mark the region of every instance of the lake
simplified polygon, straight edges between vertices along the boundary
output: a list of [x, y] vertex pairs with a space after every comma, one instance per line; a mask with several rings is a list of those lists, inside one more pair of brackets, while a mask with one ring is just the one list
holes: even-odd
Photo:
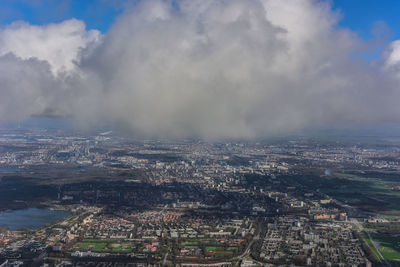
[[69, 211], [55, 210], [48, 209], [28, 208], [30, 209], [17, 210], [6, 212], [0, 213], [0, 227], [9, 226], [9, 229], [12, 230], [25, 229], [36, 230], [41, 228], [47, 224], [50, 224], [70, 215], [71, 214]]
[[23, 169], [18, 168], [6, 167], [0, 167], [0, 172], [18, 172], [22, 170]]

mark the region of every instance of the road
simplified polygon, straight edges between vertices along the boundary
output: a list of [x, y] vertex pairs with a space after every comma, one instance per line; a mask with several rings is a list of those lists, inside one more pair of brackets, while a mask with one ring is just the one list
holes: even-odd
[[163, 261], [162, 266], [166, 266], [167, 259], [169, 252], [167, 252], [164, 257]]
[[[371, 242], [375, 248], [380, 258], [379, 260], [383, 260], [384, 261], [386, 265], [391, 267], [391, 265], [389, 261], [385, 259], [385, 258], [381, 252], [379, 248], [379, 243], [377, 246], [377, 242], [374, 241], [371, 236], [369, 232], [367, 231], [362, 231], [364, 230], [362, 224], [356, 219], [351, 219], [351, 220], [358, 229], [359, 232], [365, 232], [368, 236], [368, 237], [371, 241]], [[368, 242], [367, 245], [369, 246]]]
[[257, 233], [258, 232], [256, 236], [250, 241], [248, 246], [244, 252], [240, 255], [233, 258], [231, 259], [234, 260], [241, 260], [250, 254], [251, 248], [251, 247], [255, 241], [259, 239], [260, 229], [257, 229]]
[[377, 244], [372, 238], [369, 232], [368, 231], [364, 231], [367, 233], [368, 237], [371, 241], [373, 245], [378, 253], [378, 254], [385, 263], [386, 265], [391, 267], [391, 266], [390, 262], [386, 260], [384, 256], [382, 254], [379, 248], [379, 243], [377, 246]]

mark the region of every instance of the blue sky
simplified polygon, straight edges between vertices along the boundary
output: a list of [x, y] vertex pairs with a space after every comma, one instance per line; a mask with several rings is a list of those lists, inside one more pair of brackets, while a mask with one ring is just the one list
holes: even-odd
[[[122, 8], [126, 0], [0, 0], [0, 24], [5, 25], [17, 20], [24, 20], [34, 24], [43, 24], [62, 21], [66, 19], [75, 18], [85, 21], [89, 29], [97, 29], [105, 33], [113, 23], [118, 15], [122, 12]], [[342, 17], [340, 24], [341, 27], [349, 28], [356, 32], [364, 39], [368, 39], [373, 36], [371, 32], [374, 25], [377, 21], [385, 22], [390, 29], [392, 34], [392, 39], [400, 39], [400, 0], [331, 0], [334, 9], [340, 10]]]
[[373, 36], [371, 31], [376, 22], [384, 22], [389, 28], [392, 35], [392, 39], [400, 39], [400, 0], [333, 0], [333, 8], [341, 11], [343, 17], [340, 22], [340, 26], [349, 28], [358, 33], [362, 38], [367, 39], [371, 38]]
[[122, 12], [123, 2], [125, 1], [111, 0], [0, 0], [0, 24], [5, 25], [17, 20], [23, 20], [32, 24], [36, 24], [40, 25], [55, 22], [59, 22], [67, 19], [74, 18], [85, 21], [89, 29], [97, 29], [105, 33], [114, 22], [115, 18]]

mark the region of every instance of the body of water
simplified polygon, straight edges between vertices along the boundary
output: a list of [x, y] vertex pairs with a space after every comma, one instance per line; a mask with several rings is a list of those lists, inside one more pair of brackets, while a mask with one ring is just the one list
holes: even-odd
[[0, 167], [0, 172], [17, 172], [22, 170], [18, 168], [6, 167]]
[[28, 208], [30, 209], [17, 210], [6, 212], [0, 213], [0, 227], [8, 226], [10, 230], [26, 229], [35, 230], [39, 229], [46, 225], [46, 224], [50, 224], [70, 215], [71, 213], [67, 211], [55, 210], [48, 209]]

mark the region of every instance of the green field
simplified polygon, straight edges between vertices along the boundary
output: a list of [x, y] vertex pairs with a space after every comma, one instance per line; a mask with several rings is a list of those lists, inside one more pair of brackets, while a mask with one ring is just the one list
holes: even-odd
[[399, 252], [395, 250], [390, 247], [388, 247], [380, 245], [379, 247], [382, 253], [386, 259], [391, 260], [399, 261], [400, 260], [400, 256]]
[[207, 252], [214, 251], [223, 251], [226, 249], [223, 247], [211, 246], [207, 246], [206, 249]]
[[313, 190], [317, 190], [333, 197], [352, 206], [358, 207], [361, 211], [375, 215], [378, 214], [386, 218], [400, 218], [400, 190], [397, 189], [400, 182], [400, 175], [393, 173], [378, 172], [378, 171], [371, 172], [346, 171], [339, 170], [332, 172], [332, 176], [326, 177], [322, 177], [314, 175], [303, 175], [285, 176], [281, 178], [288, 184], [305, 186]]
[[377, 233], [372, 233], [371, 235], [374, 240], [375, 241], [379, 243], [379, 248], [384, 257], [388, 260], [395, 261], [400, 261], [400, 237], [393, 237], [387, 234]]
[[83, 242], [79, 242], [73, 246], [76, 249], [83, 249], [88, 251], [97, 252], [105, 252], [124, 253], [128, 253], [132, 252], [133, 247], [132, 244], [126, 243], [110, 242], [106, 241], [94, 240], [84, 240]]
[[132, 252], [132, 249], [130, 248], [116, 247], [117, 248], [112, 248], [112, 252], [123, 253], [128, 253]]
[[106, 242], [81, 242], [83, 243], [79, 243], [75, 246], [78, 247], [88, 249], [95, 251], [100, 251], [105, 250], [106, 247], [108, 243]]
[[189, 241], [191, 242], [187, 241], [185, 242], [183, 242], [182, 245], [187, 246], [197, 246], [198, 244], [198, 242], [196, 241]]
[[362, 235], [363, 238], [365, 242], [366, 242], [373, 252], [375, 256], [375, 258], [379, 260], [379, 261], [383, 260], [379, 254], [370, 238], [368, 237], [367, 233], [363, 232]]
[[380, 213], [380, 214], [388, 216], [400, 216], [400, 190], [391, 190], [397, 185], [400, 180], [400, 177], [396, 178], [391, 176], [387, 177], [387, 174], [375, 172], [374, 173], [364, 174], [342, 174], [334, 173], [337, 177], [346, 179], [350, 184], [341, 187], [338, 193], [342, 195], [342, 198], [350, 204], [357, 205], [366, 210], [370, 209], [371, 211]]

